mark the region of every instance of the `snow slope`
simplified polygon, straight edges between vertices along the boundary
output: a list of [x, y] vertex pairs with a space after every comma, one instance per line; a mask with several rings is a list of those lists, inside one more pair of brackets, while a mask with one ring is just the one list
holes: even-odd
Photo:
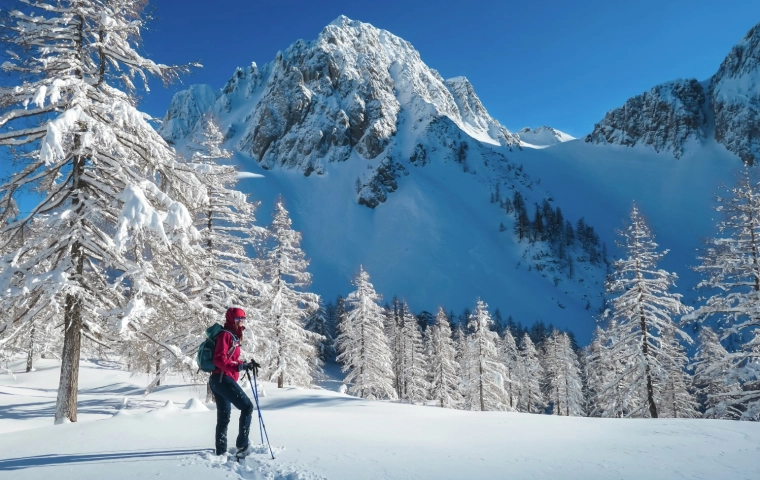
[[543, 126], [533, 129], [526, 127], [516, 132], [520, 138], [520, 145], [529, 148], [543, 148], [576, 139], [568, 134], [547, 126]]
[[[41, 360], [37, 372], [0, 376], [0, 479], [26, 480], [35, 479], [78, 480], [84, 478], [126, 479], [156, 477], [181, 480], [233, 478], [283, 480], [352, 479], [498, 479], [502, 478], [567, 479], [669, 479], [676, 478], [749, 480], [760, 477], [760, 464], [756, 459], [760, 444], [760, 424], [712, 420], [631, 420], [564, 417], [497, 412], [471, 412], [362, 400], [332, 391], [289, 388], [279, 390], [265, 383], [267, 396], [261, 398], [262, 413], [277, 459], [271, 461], [264, 446], [241, 465], [211, 456], [215, 413], [196, 400], [184, 409], [189, 400], [202, 394], [206, 386], [186, 385], [177, 377], [146, 397], [140, 396], [149, 379], [129, 376], [114, 364], [82, 362], [80, 410], [83, 414], [79, 423], [53, 426], [52, 417], [58, 371], [55, 361]], [[230, 436], [236, 435], [237, 411], [233, 411]], [[255, 423], [250, 438], [257, 444], [260, 439]], [[22, 362], [9, 365], [13, 371], [21, 371]]]

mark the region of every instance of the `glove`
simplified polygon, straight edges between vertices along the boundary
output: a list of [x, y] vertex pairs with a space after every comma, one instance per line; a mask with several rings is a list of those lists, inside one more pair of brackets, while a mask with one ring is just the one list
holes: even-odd
[[258, 375], [258, 368], [260, 368], [260, 366], [255, 360], [251, 360], [249, 361], [240, 363], [238, 367], [239, 371], [251, 371], [251, 369], [254, 373], [254, 375]]

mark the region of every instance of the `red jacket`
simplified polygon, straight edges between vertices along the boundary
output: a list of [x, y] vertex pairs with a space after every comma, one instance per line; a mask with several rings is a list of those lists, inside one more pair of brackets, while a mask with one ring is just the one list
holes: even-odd
[[224, 326], [224, 330], [217, 335], [213, 358], [213, 362], [216, 367], [212, 374], [222, 373], [232, 378], [233, 380], [238, 381], [239, 377], [239, 365], [244, 362], [239, 361], [240, 351], [240, 343], [245, 327], [236, 328], [234, 321], [227, 321]]

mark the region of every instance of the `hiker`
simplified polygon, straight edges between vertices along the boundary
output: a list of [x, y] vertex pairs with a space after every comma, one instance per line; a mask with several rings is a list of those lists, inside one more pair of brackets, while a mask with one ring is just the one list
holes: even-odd
[[238, 384], [239, 372], [247, 370], [253, 370], [255, 374], [260, 365], [253, 360], [247, 362], [239, 360], [240, 352], [240, 340], [245, 329], [244, 323], [246, 319], [245, 311], [240, 308], [229, 308], [226, 312], [224, 329], [218, 334], [214, 350], [213, 363], [215, 367], [209, 379], [209, 386], [214, 396], [217, 407], [217, 420], [215, 438], [216, 455], [221, 455], [227, 452], [227, 429], [231, 414], [231, 404], [240, 410], [239, 431], [236, 443], [238, 457], [242, 457], [250, 453], [249, 431], [254, 405]]

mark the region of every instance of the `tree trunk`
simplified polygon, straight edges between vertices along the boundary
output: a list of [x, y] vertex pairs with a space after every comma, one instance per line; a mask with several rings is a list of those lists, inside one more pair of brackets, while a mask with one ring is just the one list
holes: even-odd
[[73, 295], [67, 293], [65, 307], [65, 331], [61, 370], [56, 407], [55, 424], [60, 424], [68, 421], [77, 422], [77, 401], [79, 365], [81, 345], [81, 328], [82, 324], [81, 313], [81, 306], [78, 299]]
[[647, 399], [651, 418], [658, 418], [658, 415], [653, 392], [653, 385], [649, 362], [648, 361], [648, 354], [647, 329], [645, 317], [642, 313], [640, 316], [640, 324], [642, 332], [642, 352], [647, 362], [645, 366], [645, 370], [647, 382]]
[[280, 374], [278, 377], [278, 388], [283, 388], [284, 386], [284, 373], [280, 373]]
[[31, 330], [29, 344], [28, 356], [27, 357], [26, 372], [31, 372], [33, 368], [34, 353], [35, 347], [35, 327], [33, 326]]
[[[155, 369], [156, 371], [156, 375], [159, 376], [160, 374], [161, 365], [160, 356], [156, 358]], [[159, 379], [156, 384], [156, 386], [160, 386], [161, 384], [161, 380]]]
[[[77, 398], [79, 366], [81, 347], [82, 314], [81, 299], [76, 295], [70, 293], [65, 296], [64, 315], [65, 334], [63, 350], [61, 360], [61, 369], [54, 424], [60, 424], [68, 421], [77, 422]], [[71, 262], [74, 268], [72, 279], [76, 284], [81, 284], [84, 264], [84, 253], [82, 244], [77, 239], [71, 247]], [[77, 156], [74, 161], [73, 170], [73, 190], [80, 193], [82, 186], [81, 178], [84, 171], [85, 157]], [[74, 193], [72, 207], [77, 217], [81, 214], [83, 206], [78, 193]], [[79, 148], [79, 134], [75, 138], [75, 149]], [[76, 217], [74, 221], [79, 221]]]

